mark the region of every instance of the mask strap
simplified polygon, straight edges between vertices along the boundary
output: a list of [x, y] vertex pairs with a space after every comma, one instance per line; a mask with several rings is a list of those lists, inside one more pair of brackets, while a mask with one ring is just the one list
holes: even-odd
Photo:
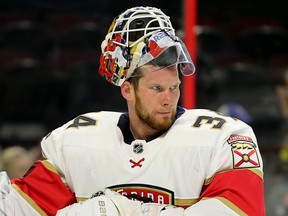
[[142, 51], [146, 44], [144, 42], [140, 42], [137, 46], [137, 47], [133, 55], [133, 56], [130, 67], [129, 66], [128, 73], [126, 79], [127, 79], [131, 76], [134, 71], [136, 67], [139, 62], [140, 58], [142, 55]]

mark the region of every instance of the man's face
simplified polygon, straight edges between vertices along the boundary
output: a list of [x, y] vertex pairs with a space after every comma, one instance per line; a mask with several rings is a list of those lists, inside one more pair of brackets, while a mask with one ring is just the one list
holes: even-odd
[[168, 129], [171, 125], [175, 117], [177, 106], [179, 99], [180, 95], [180, 91], [179, 87], [181, 82], [178, 76], [178, 72], [175, 66], [170, 67], [161, 69], [154, 71], [155, 70], [154, 66], [150, 65], [145, 65], [142, 70], [143, 75], [139, 81], [139, 86], [135, 94], [135, 111], [138, 117], [143, 123], [152, 128], [156, 130], [162, 131]]

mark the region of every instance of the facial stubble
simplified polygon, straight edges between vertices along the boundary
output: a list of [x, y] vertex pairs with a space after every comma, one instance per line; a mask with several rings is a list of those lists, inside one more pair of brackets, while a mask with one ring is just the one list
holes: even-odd
[[152, 114], [146, 112], [140, 97], [139, 97], [137, 93], [135, 95], [135, 110], [138, 117], [142, 122], [153, 129], [160, 131], [164, 131], [168, 129], [172, 124], [174, 120], [176, 114], [176, 110], [175, 108], [170, 116], [171, 117], [164, 117], [160, 120], [158, 119]]

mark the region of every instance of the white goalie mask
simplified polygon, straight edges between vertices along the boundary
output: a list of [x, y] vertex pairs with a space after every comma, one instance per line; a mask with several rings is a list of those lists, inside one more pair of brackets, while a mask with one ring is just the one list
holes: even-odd
[[101, 46], [101, 52], [99, 72], [106, 80], [115, 85], [121, 86], [123, 82], [133, 75], [135, 69], [148, 63], [157, 66], [156, 68], [161, 68], [170, 66], [176, 64], [180, 72], [186, 76], [193, 74], [195, 68], [187, 49], [181, 39], [176, 36], [169, 17], [164, 14], [161, 10], [153, 7], [135, 7], [125, 11], [115, 18]]

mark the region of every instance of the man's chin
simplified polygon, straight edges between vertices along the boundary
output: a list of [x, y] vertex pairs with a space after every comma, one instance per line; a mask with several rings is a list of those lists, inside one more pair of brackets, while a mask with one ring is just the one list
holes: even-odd
[[160, 131], [167, 130], [172, 124], [171, 118], [161, 118], [163, 119], [154, 122], [154, 128]]

